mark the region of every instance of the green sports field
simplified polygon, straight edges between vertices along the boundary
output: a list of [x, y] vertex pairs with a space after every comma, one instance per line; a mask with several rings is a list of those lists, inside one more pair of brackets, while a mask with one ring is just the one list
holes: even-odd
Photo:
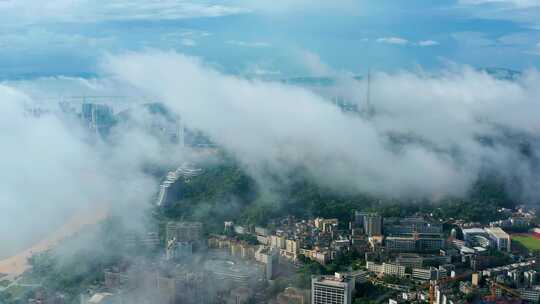
[[512, 241], [515, 241], [519, 243], [525, 247], [530, 250], [540, 250], [540, 240], [535, 237], [531, 235], [513, 235], [512, 237]]

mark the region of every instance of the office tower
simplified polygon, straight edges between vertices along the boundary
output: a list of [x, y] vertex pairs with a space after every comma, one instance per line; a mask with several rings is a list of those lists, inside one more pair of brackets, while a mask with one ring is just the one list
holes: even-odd
[[382, 218], [380, 215], [374, 214], [370, 214], [364, 217], [364, 229], [365, 233], [369, 236], [378, 236], [382, 235]]

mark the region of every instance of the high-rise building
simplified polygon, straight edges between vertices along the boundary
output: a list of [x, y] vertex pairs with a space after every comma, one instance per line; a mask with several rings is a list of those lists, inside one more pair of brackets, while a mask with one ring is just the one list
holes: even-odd
[[354, 222], [358, 227], [362, 227], [363, 229], [364, 217], [368, 215], [369, 215], [369, 213], [357, 211], [355, 211], [354, 214]]
[[114, 123], [114, 117], [112, 108], [107, 105], [101, 104], [87, 103], [83, 103], [81, 111], [81, 117], [85, 124], [92, 130], [101, 135], [107, 135], [110, 129]]
[[352, 296], [352, 291], [354, 287], [352, 281], [348, 278], [336, 272], [335, 276], [313, 276], [312, 279], [312, 295], [311, 293], [312, 304], [351, 304]]
[[382, 235], [383, 220], [381, 216], [375, 213], [371, 213], [355, 211], [354, 216], [354, 226], [357, 228], [362, 228], [364, 233], [370, 236], [377, 236]]
[[269, 247], [265, 246], [260, 246], [254, 254], [255, 260], [263, 264], [264, 264], [265, 275], [267, 280], [271, 280], [275, 278], [278, 272], [279, 264], [279, 256], [278, 251], [274, 248]]
[[498, 227], [491, 227], [489, 228], [485, 228], [485, 230], [489, 236], [493, 243], [497, 249], [503, 251], [510, 252], [511, 247], [511, 243], [510, 236], [502, 229]]
[[382, 235], [382, 233], [383, 221], [381, 216], [377, 214], [365, 214], [363, 217], [363, 226], [365, 234], [371, 237], [372, 236], [378, 236]]
[[92, 114], [93, 104], [89, 103], [83, 103], [82, 106], [82, 117], [86, 122], [90, 122], [92, 119]]

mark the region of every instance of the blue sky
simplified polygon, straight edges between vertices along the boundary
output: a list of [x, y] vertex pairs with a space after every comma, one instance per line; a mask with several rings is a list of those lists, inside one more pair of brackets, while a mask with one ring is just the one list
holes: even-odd
[[277, 77], [304, 76], [321, 74], [316, 61], [323, 62], [334, 69], [363, 74], [368, 68], [389, 71], [401, 69], [437, 69], [453, 63], [466, 64], [478, 67], [500, 67], [520, 70], [540, 66], [540, 0], [335, 0], [198, 0], [52, 0], [48, 1], [26, 0], [0, 0], [0, 77], [4, 79], [37, 76], [64, 75], [88, 75], [98, 72], [98, 63], [105, 54], [148, 49], [172, 50], [200, 57], [210, 64], [231, 73]]

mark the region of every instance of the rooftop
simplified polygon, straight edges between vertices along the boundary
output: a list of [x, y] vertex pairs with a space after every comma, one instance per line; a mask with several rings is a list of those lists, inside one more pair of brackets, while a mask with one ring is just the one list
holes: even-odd
[[498, 238], [509, 238], [509, 236], [504, 230], [499, 227], [492, 227], [484, 229], [491, 234]]
[[349, 279], [346, 276], [336, 272], [334, 276], [327, 275], [317, 276], [312, 277], [316, 284], [317, 283], [321, 283], [327, 285], [338, 287], [343, 287], [347, 284]]
[[463, 234], [474, 234], [479, 233], [477, 234], [484, 233], [485, 233], [485, 230], [482, 228], [467, 228], [469, 229], [464, 229], [462, 230]]

